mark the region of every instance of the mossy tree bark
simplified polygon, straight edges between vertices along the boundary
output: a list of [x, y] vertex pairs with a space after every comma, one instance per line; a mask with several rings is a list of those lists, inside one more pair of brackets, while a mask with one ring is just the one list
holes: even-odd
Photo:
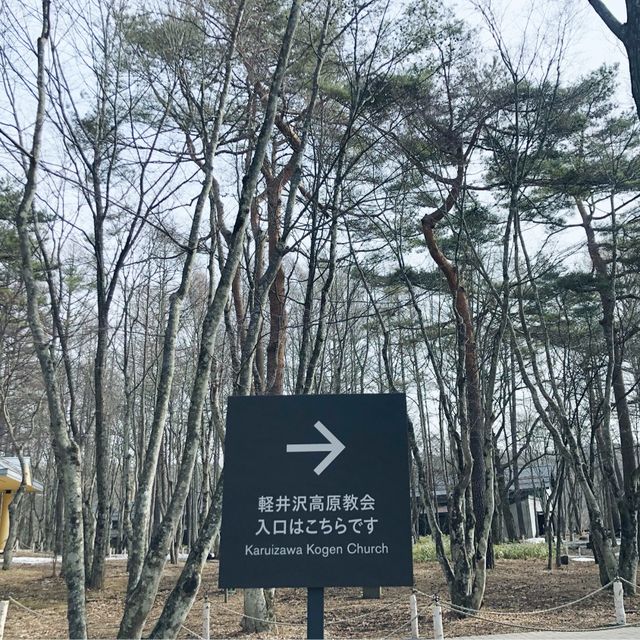
[[42, 374], [48, 403], [51, 432], [64, 493], [64, 548], [63, 569], [68, 592], [67, 605], [69, 636], [75, 638], [87, 638], [85, 599], [85, 585], [81, 477], [81, 449], [67, 425], [63, 402], [60, 395], [56, 363], [40, 315], [38, 286], [35, 278], [32, 254], [32, 240], [29, 228], [33, 220], [33, 203], [37, 188], [37, 173], [41, 154], [46, 105], [46, 57], [50, 28], [50, 0], [42, 0], [41, 31], [37, 41], [37, 107], [31, 148], [26, 160], [26, 181], [22, 197], [15, 216], [15, 223], [19, 241], [22, 277], [25, 284], [28, 322]]

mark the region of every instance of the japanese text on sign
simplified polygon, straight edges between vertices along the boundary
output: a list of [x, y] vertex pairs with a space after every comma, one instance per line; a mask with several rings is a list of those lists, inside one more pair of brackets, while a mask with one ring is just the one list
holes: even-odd
[[[254, 536], [303, 535], [325, 535], [338, 534], [372, 535], [379, 520], [374, 517], [361, 517], [333, 516], [337, 512], [354, 515], [358, 512], [375, 512], [375, 498], [368, 494], [361, 496], [346, 494], [316, 495], [299, 495], [259, 496], [257, 504], [258, 514], [278, 514], [295, 513], [297, 517], [271, 519], [263, 517], [258, 519]], [[316, 512], [320, 515], [332, 513], [332, 517], [300, 518], [302, 512]]]
[[334, 512], [339, 511], [373, 511], [375, 507], [375, 499], [368, 494], [361, 497], [350, 494], [344, 495], [320, 495], [302, 496], [298, 495], [292, 496], [259, 496], [258, 501], [258, 512], [263, 513], [279, 512], [320, 511]]
[[378, 523], [378, 519], [372, 518], [355, 518], [344, 521], [339, 517], [332, 520], [326, 518], [320, 519], [278, 519], [268, 522], [264, 519], [258, 519], [258, 528], [254, 535], [258, 536], [262, 534], [271, 535], [313, 535], [320, 534], [329, 535], [333, 533], [343, 535], [349, 531], [355, 534], [366, 533], [370, 535], [374, 533], [376, 523]]

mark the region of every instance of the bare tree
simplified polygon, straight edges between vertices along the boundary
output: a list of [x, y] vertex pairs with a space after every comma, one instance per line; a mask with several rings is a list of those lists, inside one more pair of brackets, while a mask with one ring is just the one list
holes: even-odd
[[[149, 217], [166, 196], [163, 192], [175, 174], [175, 167], [152, 177], [158, 143], [167, 117], [167, 106], [145, 127], [151, 134], [139, 127], [139, 111], [149, 89], [138, 91], [131, 75], [127, 73], [122, 34], [117, 25], [119, 7], [109, 2], [96, 4], [97, 19], [85, 18], [86, 5], [74, 11], [73, 20], [80, 40], [87, 40], [93, 55], [89, 69], [93, 76], [94, 102], [85, 113], [73, 91], [59, 52], [54, 48], [53, 98], [54, 124], [60, 133], [72, 171], [68, 178], [81, 192], [91, 213], [92, 231], [84, 234], [95, 265], [95, 283], [97, 330], [93, 371], [95, 419], [95, 468], [97, 503], [95, 542], [87, 560], [91, 569], [86, 581], [91, 588], [102, 588], [110, 536], [112, 482], [111, 435], [112, 427], [105, 400], [105, 389], [108, 361], [107, 352], [111, 339], [111, 312], [121, 273]], [[134, 151], [139, 168], [133, 185], [128, 175], [123, 181], [123, 169], [130, 149]], [[143, 150], [139, 138], [144, 136], [148, 140]], [[86, 92], [90, 85], [88, 73]]]
[[42, 147], [42, 136], [45, 120], [46, 94], [46, 53], [50, 30], [50, 0], [43, 0], [41, 18], [42, 27], [37, 43], [37, 71], [35, 88], [37, 99], [36, 115], [31, 144], [28, 151], [21, 146], [21, 150], [24, 154], [27, 171], [22, 197], [16, 213], [15, 222], [19, 238], [22, 273], [26, 291], [28, 319], [46, 390], [52, 432], [57, 462], [61, 469], [65, 501], [65, 528], [64, 532], [65, 550], [65, 578], [68, 590], [68, 615], [70, 637], [83, 638], [87, 637], [84, 583], [84, 548], [82, 520], [81, 460], [80, 446], [68, 427], [57, 379], [57, 368], [42, 321], [38, 304], [38, 288], [34, 273], [31, 237], [29, 226], [33, 218], [33, 203], [37, 188], [37, 173]]
[[625, 48], [629, 59], [631, 86], [637, 112], [640, 118], [640, 2], [636, 0], [626, 0], [627, 20], [624, 24], [614, 16], [603, 0], [588, 0], [588, 1], [610, 31], [621, 41]]
[[[170, 543], [173, 538], [187, 496], [199, 443], [203, 408], [207, 393], [213, 353], [218, 328], [223, 316], [233, 280], [241, 258], [251, 205], [275, 118], [279, 95], [284, 77], [300, 10], [300, 1], [293, 0], [271, 84], [264, 117], [249, 167], [243, 179], [238, 212], [231, 237], [225, 262], [214, 294], [208, 306], [202, 328], [196, 373], [192, 390], [190, 395], [186, 439], [177, 479], [170, 503], [161, 524], [152, 537], [149, 548], [136, 578], [130, 577], [126, 606], [118, 635], [122, 638], [139, 637], [144, 623], [153, 603]], [[213, 180], [208, 178], [206, 191], [201, 192], [199, 201], [203, 207]], [[237, 35], [243, 4], [236, 16], [233, 34]], [[228, 61], [224, 84], [229, 83], [231, 67]], [[159, 394], [158, 399], [165, 407], [168, 399]], [[234, 37], [228, 53], [227, 61], [233, 53]], [[221, 112], [220, 111], [215, 131], [219, 131]], [[213, 156], [208, 156], [209, 173]], [[194, 250], [195, 246], [197, 227], [194, 231]], [[160, 392], [167, 394], [167, 386]], [[172, 338], [175, 342], [175, 327]]]
[[[150, 524], [153, 489], [175, 371], [176, 340], [184, 301], [190, 286], [199, 241], [200, 227], [213, 181], [213, 163], [218, 147], [231, 77], [231, 62], [235, 45], [235, 39], [245, 3], [241, 2], [237, 10], [233, 34], [225, 55], [225, 68], [214, 116], [209, 129], [205, 121], [203, 130], [201, 167], [204, 177], [196, 202], [185, 251], [180, 284], [171, 296], [162, 352], [162, 362], [158, 384], [153, 419], [148, 436], [148, 441], [133, 509], [132, 524], [134, 535], [129, 563], [128, 599], [138, 585], [144, 588], [141, 578], [145, 555], [148, 532]], [[124, 626], [125, 637], [133, 637], [137, 632], [133, 629], [142, 629], [137, 622], [136, 626]], [[185, 134], [189, 145], [193, 145], [188, 129]], [[178, 67], [176, 74], [180, 78], [185, 69]], [[131, 610], [127, 609], [125, 616], [131, 615]], [[162, 100], [170, 100], [170, 95]], [[145, 607], [150, 606], [146, 601]]]

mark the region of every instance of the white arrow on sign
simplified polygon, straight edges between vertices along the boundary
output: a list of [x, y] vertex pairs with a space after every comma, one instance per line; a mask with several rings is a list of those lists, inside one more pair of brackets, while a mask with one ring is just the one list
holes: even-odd
[[322, 462], [315, 467], [314, 472], [319, 475], [330, 465], [345, 448], [345, 446], [322, 422], [317, 421], [314, 426], [327, 440], [327, 443], [311, 444], [287, 444], [286, 449], [287, 453], [329, 452]]

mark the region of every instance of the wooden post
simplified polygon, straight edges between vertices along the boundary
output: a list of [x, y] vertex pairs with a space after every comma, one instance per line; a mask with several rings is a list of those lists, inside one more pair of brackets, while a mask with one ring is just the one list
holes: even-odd
[[615, 579], [613, 583], [613, 590], [615, 611], [616, 623], [618, 625], [626, 625], [626, 615], [624, 607], [624, 595], [622, 582], [618, 579]]
[[411, 638], [416, 640], [419, 639], [418, 613], [417, 604], [417, 599], [415, 589], [410, 596], [410, 614], [411, 634]]
[[437, 596], [434, 596], [434, 602], [432, 608], [433, 613], [434, 635], [434, 640], [444, 640], [444, 636], [442, 616], [442, 610]]
[[205, 596], [205, 600], [203, 608], [203, 640], [210, 640], [210, 604], [207, 596]]
[[4, 636], [4, 629], [7, 615], [8, 611], [9, 601], [7, 600], [2, 600], [0, 603], [0, 640], [3, 640]]

